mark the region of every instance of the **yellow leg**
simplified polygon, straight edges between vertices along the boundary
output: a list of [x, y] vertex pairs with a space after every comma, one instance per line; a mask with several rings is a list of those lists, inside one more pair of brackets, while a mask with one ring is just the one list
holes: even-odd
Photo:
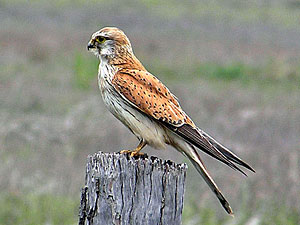
[[125, 154], [130, 153], [131, 157], [138, 155], [142, 155], [145, 153], [141, 153], [139, 152], [143, 149], [142, 148], [146, 146], [146, 144], [143, 139], [142, 139], [139, 144], [135, 149], [131, 151], [132, 150], [124, 150], [120, 151], [121, 154]]

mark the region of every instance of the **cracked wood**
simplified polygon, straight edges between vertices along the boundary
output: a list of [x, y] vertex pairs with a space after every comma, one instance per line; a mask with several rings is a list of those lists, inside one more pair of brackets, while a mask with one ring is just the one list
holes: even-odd
[[176, 164], [170, 161], [166, 161], [145, 155], [132, 158], [125, 154], [113, 153], [106, 153], [98, 152], [93, 155], [88, 157], [86, 172], [86, 185], [82, 190], [79, 220], [80, 225], [88, 224], [115, 225], [154, 225], [181, 224], [181, 218], [183, 206], [184, 185], [187, 166], [184, 164]]

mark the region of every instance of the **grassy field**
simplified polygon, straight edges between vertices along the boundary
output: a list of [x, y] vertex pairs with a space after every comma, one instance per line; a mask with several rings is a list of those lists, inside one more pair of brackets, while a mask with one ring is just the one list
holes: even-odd
[[300, 223], [300, 149], [299, 145], [300, 129], [300, 30], [299, 26], [300, 10], [298, 1], [254, 1], [252, 3], [231, 0], [223, 1], [192, 1], [188, 4], [178, 1], [92, 1], [87, 3], [82, 1], [26, 1], [18, 0], [10, 1], [0, 0], [0, 189], [0, 225], [77, 224], [80, 189], [84, 184], [85, 163], [87, 155], [99, 151], [118, 151], [125, 148], [134, 148], [137, 142], [136, 138], [106, 110], [101, 100], [97, 85], [97, 59], [86, 51], [86, 45], [91, 34], [103, 26], [117, 26], [123, 29], [130, 38], [136, 54], [148, 70], [160, 78], [178, 97], [182, 106], [200, 127], [234, 150], [240, 156], [255, 168], [257, 174], [251, 174], [246, 178], [203, 155], [204, 160], [210, 172], [233, 207], [235, 218], [228, 217], [204, 182], [187, 160], [170, 148], [165, 151], [157, 151], [147, 147], [145, 151], [149, 154], [179, 162], [186, 162], [189, 166], [183, 218], [183, 225], [202, 224], [206, 225], [221, 224], [229, 225], [282, 224], [295, 225]]

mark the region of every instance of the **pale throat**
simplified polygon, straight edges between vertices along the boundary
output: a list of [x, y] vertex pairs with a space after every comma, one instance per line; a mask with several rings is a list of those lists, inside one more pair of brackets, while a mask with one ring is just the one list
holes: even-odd
[[98, 69], [98, 81], [103, 80], [110, 82], [112, 81], [113, 77], [116, 73], [117, 72], [117, 68], [109, 63], [109, 59], [106, 57], [102, 55], [101, 54], [99, 59], [100, 61]]
[[100, 51], [100, 57], [102, 58], [106, 58], [104, 57], [109, 58], [113, 58], [115, 56], [115, 52], [114, 48], [108, 47], [104, 47], [106, 48], [102, 48]]
[[[99, 65], [98, 72], [98, 76], [99, 84], [104, 81], [111, 83], [114, 76], [117, 72], [123, 68], [124, 68], [124, 64], [127, 64], [127, 58], [131, 59], [135, 58], [133, 54], [132, 49], [130, 45], [125, 45], [121, 46], [108, 47], [101, 49], [99, 56], [100, 63]], [[118, 66], [118, 65], [123, 64], [122, 66]], [[118, 56], [122, 56], [123, 57], [118, 57]]]

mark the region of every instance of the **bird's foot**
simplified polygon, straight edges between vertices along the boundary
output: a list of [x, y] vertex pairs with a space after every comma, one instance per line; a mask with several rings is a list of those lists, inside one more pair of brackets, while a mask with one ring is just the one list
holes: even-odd
[[132, 150], [134, 151], [130, 150], [123, 150], [119, 152], [122, 154], [130, 154], [131, 157], [144, 155], [145, 154], [138, 151]]
[[128, 154], [132, 152], [131, 150], [122, 150], [121, 149], [120, 154]]

